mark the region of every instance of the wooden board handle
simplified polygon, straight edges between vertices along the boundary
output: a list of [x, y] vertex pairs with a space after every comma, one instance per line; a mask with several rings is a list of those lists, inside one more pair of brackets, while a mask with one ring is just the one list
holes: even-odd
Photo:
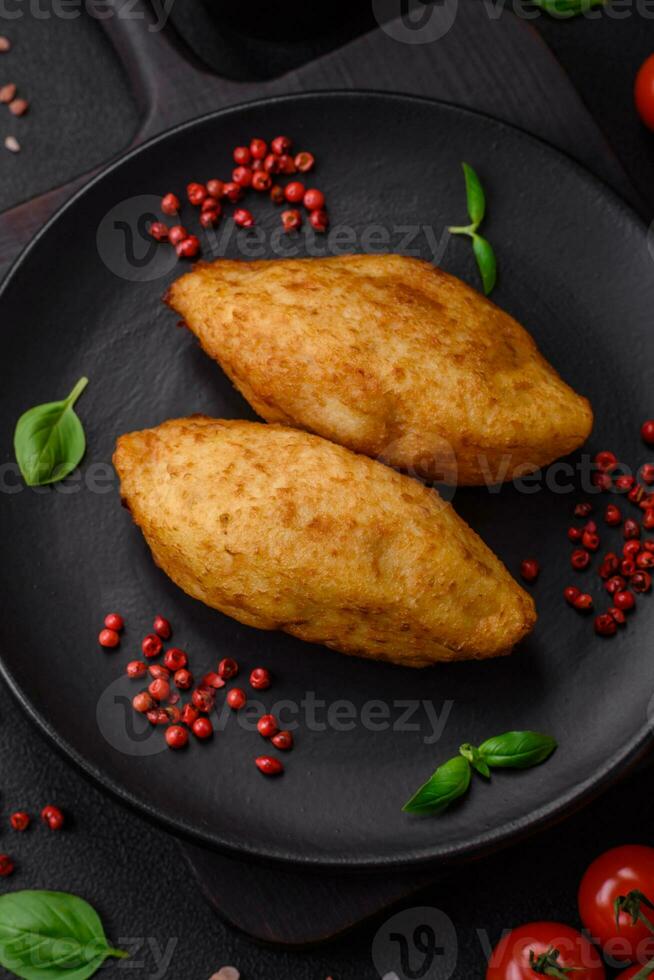
[[[162, 25], [156, 10], [143, 0], [115, 0], [113, 17], [101, 22], [111, 41], [127, 73], [139, 113], [139, 127], [130, 145], [134, 146], [181, 122], [230, 103], [252, 97], [252, 86], [223, 80], [207, 72], [177, 38], [167, 25]], [[15, 258], [60, 206], [102, 168], [98, 167], [62, 186], [39, 196], [0, 215], [0, 279], [4, 275]]]
[[205, 69], [167, 23], [162, 3], [151, 6], [143, 0], [117, 0], [114, 4], [115, 16], [101, 22], [127, 74], [132, 92], [136, 101], [141, 121], [134, 143], [139, 143], [174, 125], [213, 108], [223, 88], [231, 89], [234, 84], [219, 79]]
[[[443, 0], [444, 4], [458, 7], [452, 29], [435, 43], [412, 45], [410, 50], [380, 28], [280, 78], [254, 83], [241, 83], [216, 77], [201, 66], [157, 15], [144, 0], [115, 0], [115, 15], [103, 23], [130, 79], [141, 118], [133, 146], [172, 126], [211, 111], [260, 97], [304, 91], [368, 88], [426, 96], [468, 106], [524, 128], [569, 153], [614, 187], [638, 209], [646, 211], [623, 171], [568, 80], [537, 33], [527, 24], [506, 11], [500, 19], [490, 16], [486, 4], [477, 0]], [[88, 174], [0, 216], [0, 278], [13, 258], [60, 205], [92, 176]]]

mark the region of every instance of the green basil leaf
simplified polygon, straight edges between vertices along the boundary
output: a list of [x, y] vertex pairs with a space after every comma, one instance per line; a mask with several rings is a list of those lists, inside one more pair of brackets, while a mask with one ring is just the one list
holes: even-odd
[[490, 770], [487, 764], [482, 758], [478, 749], [469, 743], [465, 743], [460, 746], [459, 753], [467, 760], [476, 772], [486, 778], [490, 778]]
[[473, 236], [473, 250], [482, 279], [483, 287], [485, 295], [489, 295], [492, 291], [496, 283], [497, 277], [497, 270], [495, 254], [491, 245], [486, 239], [475, 233]]
[[465, 178], [466, 192], [468, 213], [475, 230], [481, 223], [485, 214], [486, 204], [484, 191], [478, 176], [473, 168], [464, 162], [462, 165]]
[[557, 746], [557, 742], [551, 736], [529, 731], [513, 731], [490, 739], [481, 744], [478, 749], [480, 755], [490, 768], [507, 768], [526, 769], [541, 763], [550, 756]]
[[567, 19], [575, 17], [597, 7], [604, 6], [607, 0], [532, 0], [536, 6], [552, 16], [561, 19]]
[[489, 779], [491, 774], [488, 766], [486, 762], [479, 758], [477, 758], [471, 763], [476, 771], [485, 778]]
[[470, 785], [471, 775], [470, 765], [466, 759], [459, 755], [440, 766], [427, 782], [419, 789], [403, 807], [404, 812], [427, 814], [438, 814], [447, 808], [452, 802], [466, 793]]
[[0, 895], [0, 964], [14, 975], [25, 980], [56, 980], [64, 977], [68, 980], [86, 980], [94, 974], [108, 957], [124, 958], [127, 954], [108, 945], [100, 918], [88, 903], [74, 895], [62, 892], [34, 891], [27, 890]]
[[77, 383], [68, 397], [63, 400], [35, 406], [24, 413], [17, 422], [14, 438], [15, 455], [23, 478], [29, 486], [43, 485], [59, 481], [72, 472], [82, 459], [85, 451], [85, 435], [82, 425], [73, 408], [74, 404], [88, 383], [88, 379], [83, 377]]

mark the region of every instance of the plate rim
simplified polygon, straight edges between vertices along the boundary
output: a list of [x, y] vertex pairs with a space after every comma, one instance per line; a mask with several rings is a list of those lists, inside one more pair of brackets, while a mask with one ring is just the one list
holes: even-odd
[[[221, 853], [274, 866], [294, 867], [317, 871], [403, 871], [479, 857], [536, 833], [571, 815], [598, 797], [634, 766], [654, 746], [654, 728], [647, 720], [629, 741], [609, 757], [584, 780], [538, 809], [460, 842], [444, 844], [438, 843], [393, 855], [376, 855], [349, 860], [341, 855], [316, 857], [285, 853], [283, 848], [251, 846], [246, 841], [237, 845], [166, 814], [135, 796], [61, 737], [15, 678], [0, 648], [0, 674], [25, 713], [59, 753], [71, 761], [85, 777], [135, 812], [177, 836]], [[566, 152], [520, 127], [482, 112], [444, 100], [390, 91], [359, 89], [329, 89], [283, 94], [247, 100], [198, 116], [169, 128], [112, 159], [61, 205], [26, 245], [9, 267], [0, 287], [0, 303], [20, 268], [25, 264], [33, 250], [62, 216], [98, 184], [128, 162], [172, 136], [192, 129], [200, 124], [255, 108], [274, 104], [338, 98], [345, 101], [374, 100], [430, 105], [454, 114], [467, 116], [508, 132], [564, 163], [622, 212], [626, 220], [647, 232], [647, 223], [615, 188], [607, 184]]]

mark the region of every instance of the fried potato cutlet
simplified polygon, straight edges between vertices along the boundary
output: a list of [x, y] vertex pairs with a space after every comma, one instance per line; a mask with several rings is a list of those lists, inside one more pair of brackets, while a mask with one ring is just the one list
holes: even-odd
[[536, 618], [533, 601], [516, 583], [498, 559], [437, 493], [383, 465], [311, 434], [283, 426], [194, 416], [119, 437], [114, 458], [123, 498], [144, 535], [157, 564], [188, 594], [249, 626], [277, 630], [351, 654], [417, 667], [443, 661], [491, 657], [507, 653], [533, 628]]
[[569, 388], [539, 352], [532, 338], [517, 321], [458, 279], [423, 261], [396, 255], [351, 255], [342, 257], [262, 261], [219, 260], [200, 264], [173, 284], [165, 298], [262, 418], [305, 429], [403, 470], [461, 484], [496, 484], [536, 469], [579, 447], [591, 432], [593, 417], [589, 402]]

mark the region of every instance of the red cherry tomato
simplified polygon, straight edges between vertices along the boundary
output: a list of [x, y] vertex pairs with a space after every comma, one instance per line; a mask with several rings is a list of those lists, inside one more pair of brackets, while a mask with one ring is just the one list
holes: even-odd
[[641, 67], [636, 77], [634, 93], [636, 108], [644, 124], [650, 129], [654, 130], [654, 54], [648, 57]]
[[[608, 958], [619, 963], [639, 962], [643, 964], [654, 956], [654, 934], [641, 918], [633, 926], [631, 909], [654, 923], [654, 910], [649, 909], [646, 904], [638, 901], [638, 892], [654, 903], [654, 848], [636, 845], [626, 845], [609, 850], [597, 858], [586, 871], [581, 881], [578, 896], [580, 916], [590, 934], [603, 948]], [[618, 929], [615, 918], [615, 902], [622, 895], [626, 901], [624, 910], [620, 912]]]
[[639, 971], [643, 968], [641, 964], [637, 964], [620, 973], [616, 978], [616, 980], [631, 980], [631, 978], [635, 977]]
[[598, 951], [580, 932], [566, 925], [554, 922], [534, 922], [516, 928], [502, 938], [492, 953], [487, 969], [486, 980], [534, 980], [539, 975], [556, 976], [556, 967], [563, 974], [567, 968], [576, 971], [565, 975], [578, 980], [605, 980], [605, 971]]

